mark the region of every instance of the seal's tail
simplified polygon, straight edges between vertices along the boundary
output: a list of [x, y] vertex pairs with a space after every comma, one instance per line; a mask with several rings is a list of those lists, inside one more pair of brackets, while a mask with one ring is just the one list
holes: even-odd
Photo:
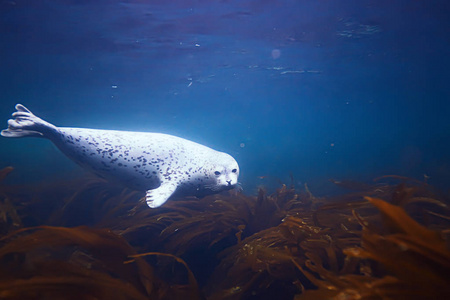
[[29, 110], [25, 106], [18, 104], [14, 107], [17, 111], [12, 114], [13, 119], [8, 120], [8, 128], [1, 131], [1, 136], [8, 137], [28, 137], [32, 136], [39, 137], [44, 137], [46, 132], [56, 128], [51, 124], [43, 120], [36, 116]]

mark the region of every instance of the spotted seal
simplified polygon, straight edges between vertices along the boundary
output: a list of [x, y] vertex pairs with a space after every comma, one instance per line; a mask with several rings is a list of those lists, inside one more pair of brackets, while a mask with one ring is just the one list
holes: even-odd
[[238, 183], [239, 167], [235, 159], [230, 155], [182, 138], [166, 134], [156, 133], [57, 127], [37, 117], [23, 105], [18, 104], [14, 107], [18, 110], [12, 114], [13, 119], [8, 120], [8, 128], [0, 132], [3, 137], [42, 137], [50, 140], [67, 156], [80, 165], [107, 179], [119, 181], [132, 189], [146, 191], [146, 201], [149, 207], [154, 208], [162, 205], [175, 193], [185, 196], [203, 196], [234, 188]]

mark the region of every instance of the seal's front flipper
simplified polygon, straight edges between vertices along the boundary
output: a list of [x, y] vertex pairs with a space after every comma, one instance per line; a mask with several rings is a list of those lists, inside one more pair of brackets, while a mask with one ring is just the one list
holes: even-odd
[[166, 182], [161, 184], [161, 186], [157, 188], [152, 190], [148, 190], [146, 193], [146, 199], [147, 205], [151, 208], [155, 208], [160, 206], [165, 203], [168, 199], [175, 191], [177, 187], [178, 186], [174, 183], [170, 182]]

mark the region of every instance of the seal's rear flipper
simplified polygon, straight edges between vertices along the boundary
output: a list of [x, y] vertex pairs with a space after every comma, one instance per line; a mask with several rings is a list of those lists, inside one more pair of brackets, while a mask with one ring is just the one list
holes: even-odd
[[160, 206], [165, 203], [168, 199], [175, 191], [177, 187], [177, 184], [173, 182], [165, 182], [160, 185], [162, 186], [152, 190], [148, 190], [146, 193], [146, 199], [147, 205], [151, 208], [155, 208]]
[[24, 106], [18, 103], [15, 107], [17, 111], [12, 114], [13, 119], [8, 120], [8, 128], [1, 131], [1, 136], [8, 137], [30, 137], [28, 136], [43, 137], [48, 131], [57, 129], [53, 125], [43, 120], [36, 116], [29, 110]]

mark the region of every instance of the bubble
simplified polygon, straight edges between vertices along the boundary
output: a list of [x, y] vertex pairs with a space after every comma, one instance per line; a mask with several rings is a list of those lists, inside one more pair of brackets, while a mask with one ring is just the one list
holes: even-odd
[[281, 51], [278, 49], [273, 49], [271, 53], [272, 58], [274, 59], [278, 59], [281, 55]]
[[245, 143], [240, 143], [240, 147], [243, 148], [245, 147]]

